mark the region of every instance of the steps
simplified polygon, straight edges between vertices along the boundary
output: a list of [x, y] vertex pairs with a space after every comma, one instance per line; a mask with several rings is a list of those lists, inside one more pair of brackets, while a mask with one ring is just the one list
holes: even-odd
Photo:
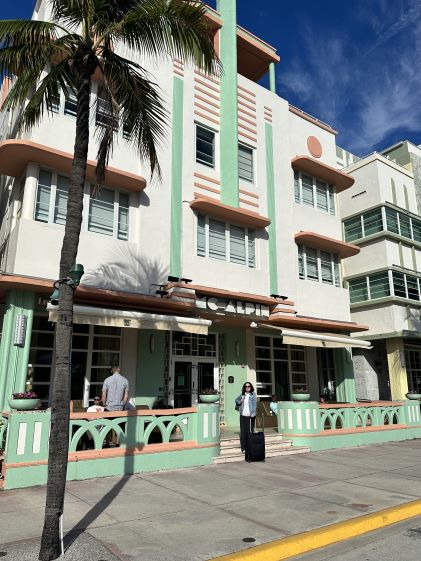
[[[281, 434], [272, 431], [268, 432], [265, 431], [265, 437], [266, 459], [276, 457], [295, 454], [306, 453], [310, 452], [310, 448], [303, 446], [293, 446], [291, 440], [283, 439]], [[220, 455], [214, 458], [213, 463], [218, 464], [244, 461], [244, 455], [241, 451], [240, 446], [240, 437], [233, 434], [229, 435], [221, 434], [221, 442]]]

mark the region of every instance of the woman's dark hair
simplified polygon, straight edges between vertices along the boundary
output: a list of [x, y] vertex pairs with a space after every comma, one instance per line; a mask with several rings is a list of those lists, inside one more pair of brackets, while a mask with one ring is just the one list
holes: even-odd
[[245, 393], [245, 387], [246, 385], [250, 385], [251, 389], [251, 392], [249, 393], [254, 393], [255, 390], [254, 389], [253, 384], [252, 386], [251, 382], [246, 382], [243, 384], [242, 391], [242, 395], [245, 395], [246, 391]]

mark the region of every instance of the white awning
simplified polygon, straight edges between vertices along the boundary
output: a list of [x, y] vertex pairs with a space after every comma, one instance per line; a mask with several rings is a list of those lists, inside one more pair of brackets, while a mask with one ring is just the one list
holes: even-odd
[[[95, 325], [142, 329], [171, 330], [207, 335], [208, 333], [208, 328], [212, 323], [211, 321], [197, 318], [182, 317], [167, 315], [162, 315], [139, 312], [108, 309], [76, 305], [74, 308], [73, 322], [79, 324], [91, 324]], [[49, 304], [47, 308], [49, 311], [49, 321], [53, 322], [57, 322], [58, 316], [58, 308]]]
[[284, 344], [295, 345], [330, 348], [343, 348], [350, 347], [371, 349], [372, 347], [371, 342], [344, 335], [339, 335], [328, 333], [313, 332], [305, 330], [293, 330], [279, 327], [267, 324], [257, 324], [251, 326], [280, 331], [282, 335]]

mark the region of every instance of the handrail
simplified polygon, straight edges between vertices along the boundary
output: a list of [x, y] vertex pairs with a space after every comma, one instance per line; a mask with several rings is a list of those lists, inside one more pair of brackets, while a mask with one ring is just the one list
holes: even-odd
[[121, 411], [97, 412], [86, 412], [70, 413], [70, 419], [84, 419], [88, 420], [106, 418], [128, 417], [139, 416], [171, 416], [190, 413], [198, 413], [198, 407], [188, 407], [190, 408], [167, 409], [151, 409], [131, 410]]

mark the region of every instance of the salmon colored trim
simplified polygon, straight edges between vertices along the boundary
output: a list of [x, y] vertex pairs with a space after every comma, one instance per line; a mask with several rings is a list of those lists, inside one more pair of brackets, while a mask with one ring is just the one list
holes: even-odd
[[221, 18], [218, 13], [209, 6], [206, 6], [207, 11], [204, 15], [205, 19], [209, 20], [209, 24], [213, 24], [212, 28], [215, 28], [213, 27], [219, 28], [223, 26], [223, 22]]
[[220, 116], [220, 112], [217, 112], [212, 109], [210, 109], [207, 107], [203, 105], [196, 102], [194, 102], [194, 107], [196, 107], [205, 111], [219, 118]]
[[259, 195], [256, 194], [246, 190], [240, 188], [239, 191], [239, 192], [243, 194], [251, 197], [257, 199], [259, 199]]
[[214, 188], [210, 186], [207, 186], [203, 184], [196, 182], [194, 182], [194, 186], [205, 190], [216, 194], [220, 194], [220, 189]]
[[246, 93], [247, 93], [253, 97], [256, 98], [256, 94], [250, 90], [249, 90], [244, 87], [240, 85], [238, 85], [237, 88]]
[[404, 401], [388, 401], [383, 400], [383, 401], [362, 402], [348, 403], [333, 403], [329, 404], [325, 403], [320, 403], [319, 406], [320, 409], [345, 408], [352, 408], [359, 407], [357, 408], [366, 407], [373, 407], [396, 406], [400, 406], [404, 405]]
[[200, 100], [206, 103], [219, 110], [220, 109], [220, 105], [213, 102], [197, 94], [194, 95], [195, 98]]
[[264, 106], [264, 110], [266, 110], [272, 112], [272, 108], [268, 106]]
[[256, 121], [257, 120], [251, 121], [251, 120], [244, 117], [240, 114], [238, 114], [238, 119], [242, 121], [244, 121], [253, 126], [257, 126]]
[[256, 203], [252, 202], [242, 198], [239, 198], [239, 201], [244, 204], [245, 204], [258, 208], [260, 208], [260, 205]]
[[269, 316], [269, 325], [272, 324], [278, 326], [289, 327], [294, 326], [298, 328], [308, 329], [331, 330], [330, 329], [348, 332], [354, 332], [365, 331], [369, 329], [368, 325], [353, 323], [355, 322], [343, 322], [335, 320], [327, 320], [316, 318], [295, 316], [293, 318], [281, 316], [276, 316], [276, 310]]
[[239, 99], [238, 98], [238, 102], [239, 106], [247, 107], [250, 110], [254, 112], [255, 115], [256, 111], [256, 108], [246, 103]]
[[[24, 173], [27, 163], [31, 161], [70, 174], [73, 158], [73, 154], [44, 145], [36, 143], [30, 140], [22, 139], [13, 139], [4, 141], [0, 143], [0, 173], [14, 177], [19, 177]], [[105, 184], [110, 187], [125, 188], [129, 190], [139, 192], [144, 190], [146, 186], [146, 180], [142, 177], [126, 171], [111, 167], [107, 167], [105, 174]], [[96, 161], [88, 160], [86, 178], [88, 182], [96, 182], [95, 174]]]
[[197, 172], [194, 172], [194, 176], [201, 179], [208, 181], [215, 184], [220, 185], [220, 181], [219, 180], [202, 174]]
[[241, 108], [243, 107], [238, 106], [238, 116], [240, 117], [241, 113], [250, 117], [254, 120], [254, 124], [256, 124], [256, 120], [257, 116], [256, 117], [256, 112], [252, 113], [249, 112], [243, 109]]
[[212, 118], [203, 113], [198, 111], [194, 111], [194, 115], [201, 117], [219, 126], [220, 124], [220, 122]]
[[329, 252], [338, 254], [340, 258], [344, 259], [358, 254], [360, 251], [360, 247], [346, 242], [318, 234], [319, 233], [304, 231], [302, 231], [295, 234], [295, 242], [301, 244], [311, 247], [314, 247]]
[[280, 300], [267, 296], [241, 292], [235, 292], [233, 291], [200, 285], [180, 283], [168, 283], [168, 288], [175, 286], [187, 287], [195, 290], [196, 294], [201, 294], [205, 295], [225, 298], [231, 300], [231, 299], [268, 305], [269, 306], [283, 305], [288, 306], [294, 306], [294, 302], [289, 300], [282, 301], [282, 305]]
[[255, 106], [256, 105], [256, 101], [253, 99], [247, 96], [240, 92], [237, 92], [238, 97], [244, 99], [249, 102], [253, 105]]
[[311, 116], [299, 109], [291, 105], [289, 105], [289, 111], [294, 114], [301, 117], [302, 118], [333, 134], [337, 136], [338, 132], [327, 124], [326, 124]]
[[230, 222], [242, 224], [260, 229], [267, 227], [270, 223], [270, 219], [250, 210], [230, 206], [224, 204], [213, 198], [207, 197], [201, 194], [194, 193], [195, 198], [190, 203], [190, 207], [194, 210], [201, 211], [212, 216], [220, 217]]
[[198, 78], [195, 78], [195, 82], [198, 83], [203, 84], [201, 85], [205, 86], [213, 91], [214, 91], [219, 94], [220, 93], [220, 89]]
[[214, 95], [216, 94], [211, 93], [196, 85], [194, 87], [195, 90], [200, 92], [218, 101], [220, 101], [220, 100], [219, 96]]
[[184, 73], [176, 70], [175, 68], [173, 72], [175, 72], [173, 73], [181, 77], [184, 77]]
[[241, 136], [246, 138], [250, 140], [256, 144], [257, 144], [257, 138], [252, 137], [240, 131], [238, 131], [238, 134]]
[[291, 164], [294, 170], [301, 170], [313, 176], [326, 181], [335, 185], [337, 193], [339, 193], [351, 187], [354, 183], [354, 178], [350, 175], [340, 171], [320, 161], [305, 155], [301, 155], [291, 159]]
[[200, 76], [219, 85], [220, 83], [220, 81], [214, 78], [205, 74], [196, 68], [195, 68], [194, 72]]
[[84, 420], [107, 418], [116, 418], [138, 416], [161, 416], [189, 414], [198, 412], [198, 407], [188, 407], [190, 408], [166, 409], [142, 409], [138, 410], [116, 411], [110, 412], [88, 413], [84, 412], [72, 413], [70, 415], [70, 419], [86, 419]]
[[265, 122], [271, 123], [272, 124], [273, 123], [272, 119], [270, 119], [266, 117], [265, 118]]
[[367, 427], [348, 429], [340, 429], [324, 430], [317, 434], [295, 434], [283, 433], [283, 436], [296, 437], [300, 438], [315, 437], [325, 437], [351, 434], [371, 432], [376, 432], [407, 429], [410, 429], [418, 427], [418, 425], [410, 425], [412, 426], [397, 424], [399, 425], [390, 425], [375, 427]]
[[244, 40], [245, 42], [259, 50], [262, 55], [266, 55], [266, 57], [261, 57], [265, 60], [278, 63], [280, 61], [280, 57], [276, 53], [276, 49], [250, 32], [239, 26], [237, 26], [237, 36]]
[[257, 137], [257, 130], [253, 129], [252, 129], [249, 127], [240, 123], [238, 123], [238, 127], [248, 131], [256, 135]]

